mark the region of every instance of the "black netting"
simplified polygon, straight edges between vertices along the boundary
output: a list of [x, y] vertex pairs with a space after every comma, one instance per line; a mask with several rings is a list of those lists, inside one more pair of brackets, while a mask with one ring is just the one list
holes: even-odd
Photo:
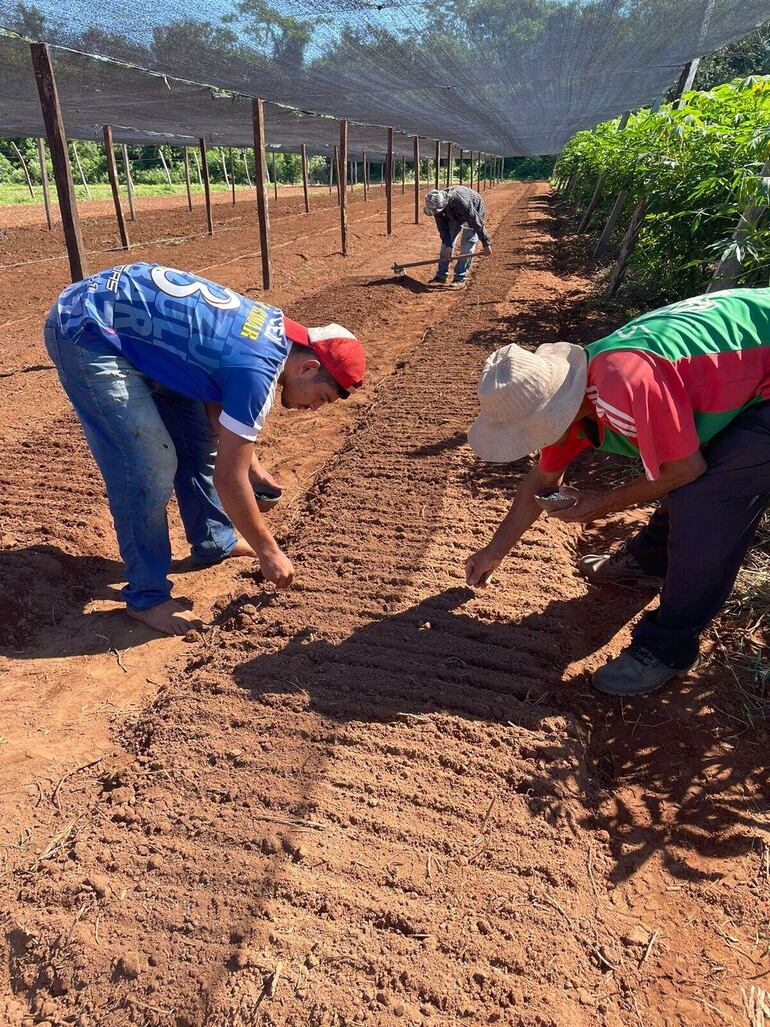
[[[0, 0], [0, 26], [29, 38], [111, 58], [151, 71], [371, 125], [384, 125], [486, 151], [509, 154], [556, 152], [574, 131], [653, 100], [671, 85], [686, 62], [744, 35], [768, 18], [768, 0], [382, 0], [201, 0], [190, 8], [167, 0], [105, 0], [97, 5], [87, 0], [46, 0], [38, 7]], [[76, 83], [75, 58], [58, 54], [57, 63], [67, 81], [65, 110], [71, 127], [107, 121], [128, 130], [196, 137], [203, 132], [214, 142], [248, 145], [248, 105], [170, 81], [167, 90], [161, 80], [140, 81], [114, 65], [80, 64], [85, 81]], [[17, 102], [31, 99], [22, 74], [19, 79], [0, 80], [0, 102], [8, 119], [23, 116]], [[306, 120], [273, 111], [275, 134], [311, 131]], [[328, 145], [327, 126], [316, 124], [305, 142]], [[0, 129], [9, 132], [10, 119]]]
[[[112, 124], [115, 142], [155, 142], [176, 145], [196, 145], [200, 136], [210, 145], [253, 146], [252, 101], [248, 98], [153, 75], [64, 50], [52, 49], [52, 56], [67, 132], [71, 138], [102, 140], [102, 125]], [[19, 39], [0, 39], [0, 136], [41, 136], [45, 133], [28, 44]], [[265, 110], [267, 146], [292, 152], [305, 143], [312, 154], [327, 154], [339, 140], [339, 122], [266, 103]], [[349, 151], [352, 159], [365, 151], [375, 160], [383, 159], [387, 144], [387, 129], [349, 124]], [[412, 155], [412, 138], [394, 132], [394, 154]], [[436, 144], [421, 140], [422, 156]]]

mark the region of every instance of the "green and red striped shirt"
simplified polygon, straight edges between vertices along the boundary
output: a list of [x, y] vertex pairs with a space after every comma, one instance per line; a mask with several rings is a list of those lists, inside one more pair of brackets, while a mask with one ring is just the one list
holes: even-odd
[[581, 452], [589, 447], [641, 458], [647, 478], [657, 480], [663, 463], [687, 458], [716, 435], [750, 404], [770, 400], [770, 288], [729, 290], [691, 298], [642, 315], [606, 337], [586, 346], [588, 373], [586, 395], [594, 409], [594, 415], [573, 425], [563, 443], [545, 447], [540, 454], [540, 467], [551, 474], [563, 470]]

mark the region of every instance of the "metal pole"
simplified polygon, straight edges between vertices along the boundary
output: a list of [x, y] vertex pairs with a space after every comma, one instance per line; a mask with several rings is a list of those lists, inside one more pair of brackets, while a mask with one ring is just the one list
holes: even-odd
[[49, 230], [52, 230], [53, 224], [47, 168], [45, 158], [44, 140], [39, 137], [37, 142], [41, 179], [46, 217]]
[[368, 176], [367, 155], [366, 151], [363, 151], [362, 173], [364, 197], [366, 203], [368, 200], [368, 193], [369, 187]]
[[32, 43], [30, 47], [32, 60], [52, 162], [72, 281], [79, 281], [87, 276], [87, 270], [67, 143], [56, 84], [48, 47], [41, 43]]
[[193, 209], [191, 188], [189, 159], [189, 154], [188, 147], [184, 146], [183, 149], [183, 156], [185, 180], [188, 206], [189, 212]]
[[[273, 150], [272, 157], [272, 171], [274, 190], [274, 200], [277, 201], [278, 197], [278, 183], [276, 165], [276, 152]], [[255, 150], [255, 176], [256, 174], [256, 165], [258, 158]]]
[[157, 148], [161, 161], [167, 181], [167, 185], [171, 186], [172, 182], [170, 172], [162, 149], [159, 145]]
[[446, 147], [446, 165], [445, 180], [446, 188], [450, 187], [452, 178], [451, 171], [452, 150], [452, 146], [451, 142], [447, 142]]
[[[347, 200], [346, 191], [344, 182], [340, 194], [340, 219], [341, 241], [341, 248], [343, 257], [347, 255]], [[340, 121], [339, 168], [345, 168], [347, 164], [348, 130], [348, 120]]]
[[304, 142], [301, 146], [301, 152], [302, 174], [305, 214], [309, 213], [310, 209], [309, 204], [308, 175], [307, 148]]
[[388, 127], [387, 134], [386, 184], [386, 229], [387, 235], [392, 235], [392, 182], [393, 160], [393, 129]]
[[248, 167], [247, 156], [245, 148], [242, 152], [242, 156], [247, 186], [251, 189], [252, 184]]
[[464, 151], [461, 147], [459, 154], [459, 184], [462, 185], [464, 184]]
[[92, 195], [90, 189], [86, 181], [75, 142], [73, 139], [72, 143], [72, 147], [81, 180], [86, 193], [87, 199], [92, 200]]
[[257, 209], [258, 215], [263, 286], [266, 292], [271, 288], [271, 270], [268, 195], [267, 189], [268, 183], [265, 150], [265, 131], [264, 106], [262, 98], [255, 98], [253, 102], [252, 109], [254, 142]]
[[415, 135], [413, 139], [414, 182], [414, 224], [420, 224], [420, 162], [419, 137]]
[[436, 139], [435, 150], [435, 166], [434, 187], [437, 191], [439, 189], [440, 171], [440, 141]]
[[126, 182], [127, 196], [129, 208], [129, 215], [132, 222], [136, 222], [136, 215], [134, 203], [134, 185], [131, 173], [129, 157], [126, 143], [121, 145], [121, 149], [123, 160]]
[[212, 211], [209, 170], [205, 139], [201, 137], [199, 141], [200, 157], [200, 163], [202, 170], [202, 177], [206, 211], [208, 232], [209, 236], [213, 236], [214, 230]]
[[232, 200], [232, 205], [236, 206], [236, 187], [234, 163], [233, 150], [230, 146], [229, 151], [230, 179]]
[[129, 250], [129, 241], [125, 224], [120, 197], [117, 169], [113, 147], [112, 130], [109, 125], [103, 125], [103, 134], [108, 174], [119, 232], [123, 249]]
[[26, 180], [30, 195], [34, 200], [35, 196], [34, 191], [29, 172], [26, 162], [16, 143], [12, 139], [11, 144], [21, 164]]

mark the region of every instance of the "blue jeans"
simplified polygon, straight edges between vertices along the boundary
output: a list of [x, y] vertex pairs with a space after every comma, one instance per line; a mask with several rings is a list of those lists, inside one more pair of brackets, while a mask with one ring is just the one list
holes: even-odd
[[632, 632], [634, 639], [649, 648], [665, 664], [680, 669], [690, 666], [698, 656], [700, 633], [723, 606], [731, 592], [742, 563], [755, 536], [758, 523], [770, 499], [770, 400], [749, 406], [703, 448], [708, 468], [700, 478], [669, 493], [648, 523], [625, 547], [648, 573], [665, 577], [658, 610], [645, 615]]
[[[440, 281], [446, 281], [449, 268], [449, 261], [456, 238], [455, 234], [450, 245], [442, 243], [436, 277]], [[464, 254], [472, 252], [478, 240], [478, 234], [471, 228], [462, 228], [460, 232], [461, 238], [459, 251]], [[454, 282], [464, 282], [470, 269], [472, 258], [457, 260], [455, 265]]]
[[170, 569], [171, 553], [166, 507], [173, 491], [176, 495], [180, 513], [194, 561], [200, 564], [214, 563], [225, 557], [237, 542], [231, 522], [222, 509], [212, 481], [217, 441], [202, 403], [170, 391], [141, 373], [108, 343], [93, 339], [75, 345], [62, 335], [54, 309], [49, 316], [44, 331], [46, 347], [79, 420], [87, 442], [103, 478], [128, 583], [122, 591], [128, 606], [141, 611], [166, 601], [171, 595]]

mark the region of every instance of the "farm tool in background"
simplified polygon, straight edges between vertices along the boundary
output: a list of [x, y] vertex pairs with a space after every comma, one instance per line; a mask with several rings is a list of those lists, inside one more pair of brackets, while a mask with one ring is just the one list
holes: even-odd
[[[435, 258], [405, 263], [393, 263], [393, 270], [394, 274], [399, 277], [404, 275], [406, 269], [423, 266], [436, 265], [440, 262], [440, 257]], [[475, 252], [463, 254], [453, 254], [449, 259], [450, 262], [465, 259], [480, 257], [484, 255], [483, 251]]]

